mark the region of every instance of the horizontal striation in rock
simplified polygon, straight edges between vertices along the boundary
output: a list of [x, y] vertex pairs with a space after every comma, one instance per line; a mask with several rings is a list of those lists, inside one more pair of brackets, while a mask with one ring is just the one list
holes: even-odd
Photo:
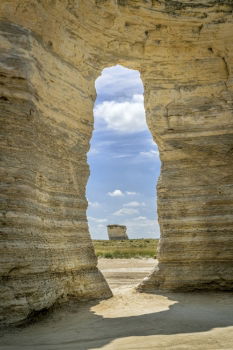
[[[71, 66], [65, 71], [61, 60], [43, 47], [30, 32], [13, 25], [0, 26], [2, 30], [1, 35], [6, 47], [0, 66], [1, 70], [1, 93], [4, 97], [1, 101], [1, 131], [4, 136], [1, 140], [1, 209], [0, 253], [1, 257], [1, 323], [9, 323], [21, 321], [34, 311], [42, 309], [71, 297], [82, 299], [109, 297], [111, 292], [104, 278], [96, 267], [97, 261], [88, 230], [86, 215], [87, 202], [85, 198], [85, 187], [89, 172], [86, 159], [93, 122], [92, 117], [93, 100], [88, 91], [88, 83], [81, 88], [79, 70]], [[73, 100], [80, 105], [78, 112]]]
[[[152, 291], [156, 289], [162, 290], [183, 291], [214, 290], [219, 290], [232, 291], [232, 268], [228, 260], [216, 261], [216, 262], [211, 259], [204, 261], [194, 261], [190, 260], [189, 262], [174, 261], [170, 262], [163, 262], [137, 287], [139, 291]], [[182, 284], [181, 280], [180, 276], [182, 276]]]
[[93, 106], [96, 94], [94, 84], [102, 69], [119, 63], [140, 71], [144, 85], [147, 123], [159, 147], [162, 166], [158, 187], [158, 210], [161, 233], [158, 268], [138, 288], [142, 290], [155, 289], [181, 290], [202, 289], [231, 289], [233, 285], [233, 253], [232, 248], [233, 210], [233, 167], [232, 163], [233, 137], [233, 95], [232, 4], [227, 0], [186, 1], [98, 0], [81, 1], [65, 0], [50, 1], [2, 0], [0, 6], [1, 59], [0, 63], [1, 153], [0, 175], [1, 179], [1, 229], [0, 242], [2, 289], [1, 318], [6, 323], [22, 320], [34, 310], [46, 308], [58, 300], [66, 300], [68, 295], [85, 298], [111, 295], [109, 288], [96, 267], [96, 259], [87, 226], [85, 188], [89, 172], [86, 157], [93, 128]]

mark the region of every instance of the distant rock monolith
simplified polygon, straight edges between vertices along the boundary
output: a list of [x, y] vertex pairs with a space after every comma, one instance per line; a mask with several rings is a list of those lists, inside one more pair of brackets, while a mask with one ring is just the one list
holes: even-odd
[[128, 239], [127, 232], [126, 234], [127, 227], [123, 225], [109, 225], [107, 226], [108, 232], [109, 240], [126, 240]]

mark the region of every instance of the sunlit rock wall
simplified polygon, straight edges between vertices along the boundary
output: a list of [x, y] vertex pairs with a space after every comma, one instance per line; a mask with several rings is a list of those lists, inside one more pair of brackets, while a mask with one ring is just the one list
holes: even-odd
[[140, 71], [144, 83], [146, 115], [150, 130], [159, 147], [162, 164], [161, 176], [158, 185], [158, 207], [161, 232], [158, 269], [138, 287], [142, 290], [159, 289], [231, 289], [233, 285], [233, 161], [233, 119], [232, 115], [233, 97], [232, 71], [233, 57], [233, 35], [232, 2], [228, 0], [217, 1], [127, 0], [50, 0], [2, 0], [0, 4], [1, 34], [0, 82], [1, 136], [1, 204], [1, 321], [7, 323], [20, 321], [34, 311], [49, 307], [58, 300], [65, 300], [71, 297], [82, 298], [105, 297], [111, 295], [108, 287], [96, 266], [96, 260], [87, 226], [85, 188], [89, 172], [86, 157], [93, 128], [93, 105], [95, 98], [94, 82], [103, 68], [119, 63]]
[[123, 240], [128, 239], [127, 232], [127, 227], [123, 225], [108, 225], [107, 228], [108, 232], [109, 240]]
[[97, 261], [89, 234], [86, 216], [87, 202], [85, 198], [85, 189], [89, 171], [86, 160], [92, 128], [93, 103], [95, 94], [92, 84], [83, 76], [78, 67], [72, 66], [54, 54], [51, 49], [27, 30], [16, 25], [1, 22], [1, 43], [3, 43], [3, 53], [1, 57], [1, 132], [3, 137], [1, 144], [1, 195], [3, 199], [1, 223], [1, 282], [0, 286], [1, 302], [1, 322], [16, 322], [25, 318], [35, 311], [50, 307], [56, 300], [63, 301], [68, 298], [87, 299], [110, 296], [111, 292], [101, 273], [96, 268]]

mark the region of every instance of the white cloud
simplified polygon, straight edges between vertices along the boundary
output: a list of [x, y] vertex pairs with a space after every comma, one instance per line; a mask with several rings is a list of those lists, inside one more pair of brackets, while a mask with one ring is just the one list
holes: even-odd
[[139, 155], [145, 157], [151, 157], [149, 158], [154, 157], [159, 157], [159, 152], [160, 151], [156, 150], [151, 149], [150, 151], [146, 152], [140, 152]]
[[100, 153], [99, 150], [94, 147], [91, 147], [88, 153], [88, 156], [93, 155], [99, 154]]
[[102, 219], [89, 216], [88, 218], [87, 216], [87, 219], [93, 222], [101, 224], [107, 222], [107, 219]]
[[139, 214], [139, 211], [137, 209], [129, 208], [121, 208], [121, 209], [113, 213], [113, 215], [120, 216], [124, 215], [128, 215]]
[[116, 99], [122, 96], [130, 97], [134, 94], [143, 94], [143, 84], [140, 78], [140, 73], [137, 71], [119, 65], [103, 69], [101, 76], [97, 79], [95, 84], [96, 86], [97, 94], [101, 94], [105, 96], [109, 101], [112, 96]]
[[103, 120], [106, 124], [107, 128], [120, 132], [124, 132], [131, 133], [136, 132], [143, 131], [148, 129], [145, 118], [145, 113], [143, 99], [143, 95], [133, 95], [132, 99], [128, 101], [121, 102], [117, 101], [105, 101], [97, 105], [94, 109], [94, 114], [96, 119]]
[[150, 138], [149, 140], [148, 138], [149, 144], [149, 145], [155, 148], [157, 148], [157, 144], [156, 143], [153, 139], [154, 138]]
[[[124, 192], [118, 189], [115, 190], [111, 192], [108, 192], [107, 194], [112, 197], [121, 197], [126, 195], [130, 196], [139, 194], [136, 192], [126, 191]], [[144, 201], [142, 204], [145, 205]]]
[[132, 154], [119, 154], [121, 155], [116, 155], [112, 157], [114, 158], [118, 158], [116, 159], [121, 158], [127, 158], [132, 157]]
[[129, 220], [127, 220], [123, 223], [127, 226], [127, 231], [130, 237], [135, 238], [137, 238], [140, 234], [140, 237], [145, 237], [143, 238], [151, 237], [156, 238], [154, 237], [159, 237], [159, 231], [160, 233], [159, 225], [157, 220], [152, 220], [142, 216], [139, 216]]
[[133, 220], [137, 221], [141, 221], [144, 220], [142, 221], [147, 220], [147, 218], [143, 216], [139, 216], [134, 218], [133, 219]]
[[129, 195], [137, 195], [137, 192], [134, 192], [126, 191], [126, 194]]
[[145, 206], [145, 203], [143, 202], [131, 201], [131, 202], [123, 204], [124, 207], [136, 207]]
[[121, 190], [117, 189], [112, 192], [108, 192], [108, 195], [112, 197], [117, 197], [124, 196], [124, 194]]
[[88, 224], [91, 235], [93, 239], [108, 239], [108, 237], [106, 223], [97, 223], [94, 221], [89, 220]]
[[95, 201], [95, 202], [88, 201], [89, 206], [94, 207], [92, 208], [97, 208], [101, 206], [99, 202]]

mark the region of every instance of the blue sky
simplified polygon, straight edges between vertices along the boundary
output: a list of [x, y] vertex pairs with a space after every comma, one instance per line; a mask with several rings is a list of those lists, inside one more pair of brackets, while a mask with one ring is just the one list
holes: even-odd
[[101, 75], [96, 81], [97, 98], [94, 109], [94, 115], [95, 121], [90, 150], [88, 154], [88, 161], [91, 172], [87, 187], [87, 196], [89, 204], [87, 213], [90, 232], [93, 239], [108, 239], [106, 225], [111, 224], [121, 224], [126, 225], [129, 238], [151, 238], [159, 237], [159, 226], [157, 221], [156, 198], [156, 185], [160, 170], [159, 153], [146, 124], [143, 97], [143, 85], [138, 71], [130, 70], [119, 65], [104, 69]]

